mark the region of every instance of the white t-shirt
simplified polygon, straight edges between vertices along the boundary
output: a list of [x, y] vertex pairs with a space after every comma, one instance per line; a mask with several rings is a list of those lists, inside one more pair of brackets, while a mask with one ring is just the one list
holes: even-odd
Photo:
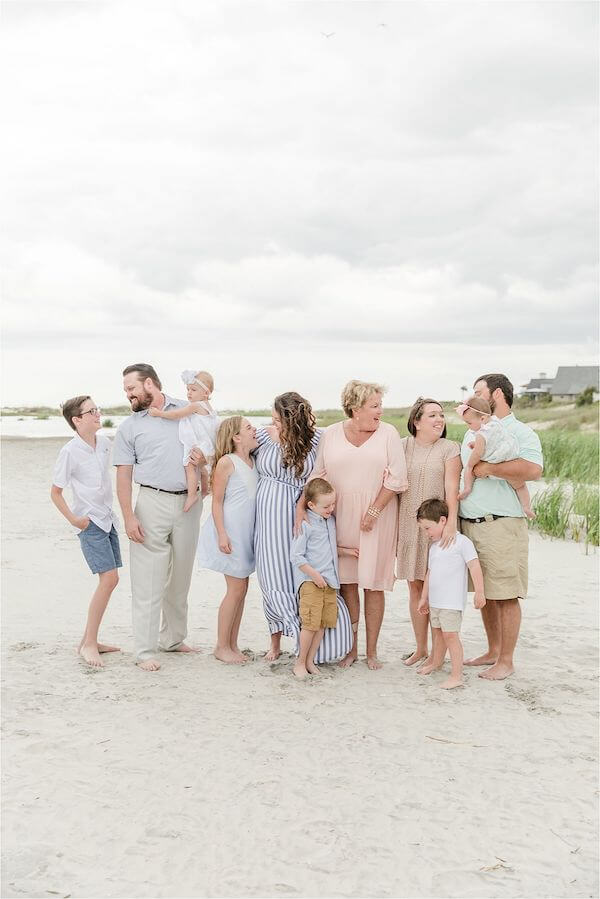
[[112, 525], [117, 523], [117, 519], [112, 510], [112, 486], [110, 476], [110, 441], [105, 437], [97, 435], [95, 449], [83, 440], [80, 436], [76, 435], [62, 447], [56, 462], [53, 475], [53, 484], [60, 488], [71, 487], [73, 499], [71, 505], [72, 512], [79, 517], [86, 516], [105, 532], [110, 532]]
[[449, 546], [443, 549], [439, 546], [439, 542], [432, 543], [429, 550], [429, 606], [438, 609], [451, 609], [464, 611], [467, 599], [468, 574], [467, 563], [478, 558], [475, 548], [471, 540], [462, 534], [458, 533], [454, 542]]

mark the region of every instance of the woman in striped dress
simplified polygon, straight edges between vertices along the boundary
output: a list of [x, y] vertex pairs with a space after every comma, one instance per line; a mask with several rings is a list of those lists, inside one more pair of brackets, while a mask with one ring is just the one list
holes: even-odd
[[[257, 430], [258, 449], [255, 454], [256, 466], [259, 477], [257, 494], [255, 540], [256, 571], [263, 596], [263, 605], [271, 636], [271, 646], [266, 656], [267, 660], [275, 660], [280, 654], [281, 634], [293, 638], [297, 654], [300, 629], [300, 623], [290, 553], [297, 503], [314, 465], [321, 432], [316, 426], [310, 403], [295, 392], [287, 392], [275, 398], [273, 410], [273, 425]], [[347, 608], [342, 598], [338, 595], [338, 622], [336, 628], [326, 629], [315, 659], [318, 663], [330, 662], [345, 657], [352, 645], [352, 629]]]

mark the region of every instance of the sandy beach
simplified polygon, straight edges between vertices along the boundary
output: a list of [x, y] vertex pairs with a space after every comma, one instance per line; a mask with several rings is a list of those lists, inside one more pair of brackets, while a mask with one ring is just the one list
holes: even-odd
[[[597, 554], [573, 543], [530, 536], [530, 597], [526, 600], [515, 675], [505, 682], [487, 683], [467, 669], [464, 690], [441, 691], [441, 672], [424, 679], [401, 663], [412, 644], [405, 583], [398, 582], [388, 598], [381, 642], [384, 670], [370, 673], [362, 660], [347, 671], [326, 666], [322, 677], [301, 683], [292, 678], [289, 654], [269, 665], [261, 658], [268, 642], [258, 583], [252, 577], [240, 644], [254, 651], [256, 659], [242, 669], [219, 664], [211, 655], [222, 576], [196, 571], [190, 594], [190, 641], [202, 650], [197, 656], [167, 655], [158, 674], [143, 673], [133, 665], [127, 539], [121, 539], [125, 565], [101, 632], [104, 639], [121, 645], [123, 652], [105, 656], [106, 669], [90, 670], [74, 654], [94, 582], [82, 558], [77, 539], [48, 500], [53, 464], [63, 439], [3, 439], [3, 666], [4, 676], [3, 897], [585, 897], [598, 895], [597, 662]], [[484, 647], [480, 615], [470, 606], [462, 630], [466, 656]]]

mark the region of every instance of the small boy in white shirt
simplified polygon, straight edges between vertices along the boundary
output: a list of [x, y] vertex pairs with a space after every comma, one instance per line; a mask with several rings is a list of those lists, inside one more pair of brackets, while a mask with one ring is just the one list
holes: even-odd
[[422, 503], [417, 511], [417, 521], [419, 526], [432, 542], [429, 551], [428, 568], [418, 609], [419, 613], [425, 615], [429, 613], [433, 643], [431, 661], [422, 666], [418, 673], [426, 675], [442, 666], [448, 649], [451, 661], [451, 676], [441, 684], [442, 689], [450, 689], [462, 685], [463, 649], [459, 636], [463, 613], [467, 601], [468, 571], [475, 587], [474, 605], [478, 610], [485, 605], [483, 575], [474, 545], [465, 535], [458, 533], [452, 543], [443, 549], [439, 545], [448, 516], [448, 506], [443, 500], [431, 499]]
[[[117, 569], [122, 566], [118, 535], [115, 526], [116, 518], [112, 510], [112, 487], [110, 477], [110, 441], [105, 437], [96, 435], [101, 427], [100, 410], [89, 396], [78, 396], [66, 401], [62, 408], [63, 416], [77, 435], [62, 447], [55, 466], [51, 491], [51, 499], [58, 509], [77, 531], [83, 554], [92, 572], [99, 575], [99, 583], [89, 606], [86, 627], [77, 651], [87, 664], [93, 667], [104, 667], [99, 653], [118, 651], [119, 647], [98, 643], [98, 630], [110, 597], [118, 582]], [[71, 508], [63, 497], [63, 489], [70, 485], [73, 497]]]

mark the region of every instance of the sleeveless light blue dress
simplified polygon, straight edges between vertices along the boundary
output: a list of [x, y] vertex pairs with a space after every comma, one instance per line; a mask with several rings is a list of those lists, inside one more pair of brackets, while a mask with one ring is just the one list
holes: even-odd
[[258, 476], [256, 464], [251, 468], [236, 454], [227, 454], [234, 467], [227, 483], [223, 504], [224, 524], [233, 551], [229, 554], [219, 551], [217, 533], [212, 514], [202, 527], [197, 552], [198, 567], [205, 568], [238, 578], [247, 578], [255, 569], [254, 538], [256, 499]]

